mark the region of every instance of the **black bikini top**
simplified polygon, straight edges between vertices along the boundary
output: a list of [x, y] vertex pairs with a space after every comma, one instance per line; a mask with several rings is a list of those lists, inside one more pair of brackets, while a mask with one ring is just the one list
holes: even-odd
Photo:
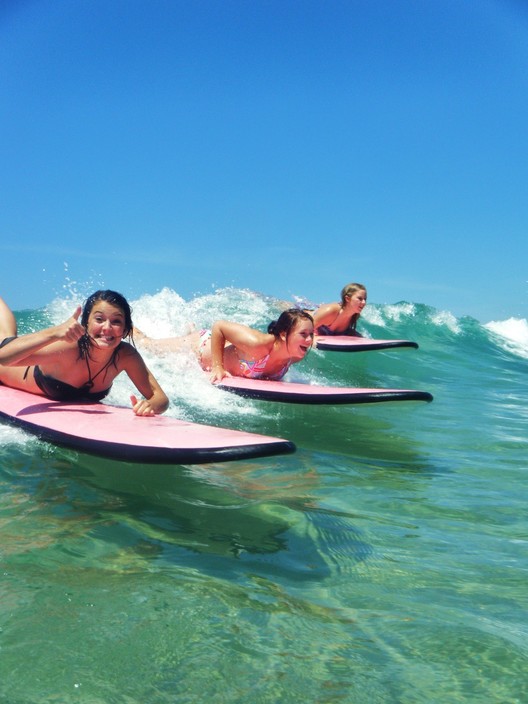
[[89, 392], [93, 385], [93, 380], [87, 382], [81, 387], [75, 387], [65, 382], [56, 379], [43, 373], [37, 364], [34, 368], [34, 378], [35, 382], [44, 395], [52, 400], [61, 401], [82, 401], [97, 402], [105, 398], [111, 390], [111, 386], [103, 391], [97, 392]]
[[[94, 380], [112, 364], [115, 360], [119, 347], [114, 352], [110, 360], [92, 377], [88, 357], [85, 357], [88, 371], [89, 379], [82, 387], [75, 387], [65, 382], [56, 379], [43, 373], [38, 365], [34, 365], [34, 378], [35, 382], [44, 395], [53, 400], [70, 402], [75, 401], [92, 402], [96, 402], [100, 401], [106, 397], [110, 391], [112, 385], [103, 391], [95, 392], [90, 391], [94, 384]], [[25, 378], [30, 368], [29, 366], [26, 370], [24, 377]]]

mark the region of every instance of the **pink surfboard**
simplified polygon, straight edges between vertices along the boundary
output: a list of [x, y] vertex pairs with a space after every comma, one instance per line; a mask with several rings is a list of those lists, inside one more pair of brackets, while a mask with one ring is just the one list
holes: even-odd
[[0, 385], [0, 418], [22, 428], [43, 440], [89, 453], [131, 462], [187, 464], [228, 461], [293, 453], [296, 445], [287, 440], [256, 434], [193, 423], [166, 416], [142, 417], [135, 416], [131, 409], [101, 403], [87, 404], [73, 404], [53, 401], [43, 397]]
[[330, 351], [353, 352], [379, 350], [384, 350], [396, 348], [418, 348], [418, 343], [409, 340], [401, 339], [373, 339], [363, 337], [340, 335], [334, 336], [316, 336], [315, 345], [317, 349]]
[[321, 386], [292, 382], [259, 380], [236, 377], [226, 377], [217, 386], [227, 391], [249, 398], [261, 400], [306, 404], [351, 404], [374, 403], [393, 401], [432, 401], [433, 397], [429, 392], [407, 389], [366, 388]]

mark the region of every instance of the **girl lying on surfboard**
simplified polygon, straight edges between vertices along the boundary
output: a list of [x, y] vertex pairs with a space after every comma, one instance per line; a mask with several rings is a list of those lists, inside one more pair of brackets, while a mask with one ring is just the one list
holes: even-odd
[[122, 295], [114, 291], [104, 290], [93, 293], [87, 300], [82, 310], [79, 305], [71, 317], [62, 324], [18, 337], [15, 317], [5, 302], [0, 297], [0, 384], [61, 401], [101, 401], [109, 392], [113, 381], [118, 374], [125, 371], [138, 390], [146, 398], [139, 400], [134, 395], [130, 396], [134, 414], [143, 416], [163, 413], [169, 407], [168, 399], [135, 347], [123, 340], [131, 335], [133, 328], [130, 305]]
[[283, 312], [278, 319], [269, 324], [267, 333], [246, 326], [238, 323], [221, 320], [214, 323], [211, 330], [196, 331], [184, 337], [157, 339], [149, 338], [136, 328], [134, 332], [139, 342], [155, 352], [170, 352], [191, 349], [196, 355], [203, 369], [211, 372], [210, 378], [213, 383], [220, 381], [227, 376], [274, 380], [282, 379], [292, 364], [301, 361], [312, 347], [314, 334], [313, 317], [305, 311], [297, 309], [290, 309]]
[[367, 292], [364, 285], [357, 283], [350, 283], [343, 288], [341, 292], [341, 302], [320, 305], [313, 313], [316, 335], [338, 335], [361, 336], [356, 330], [357, 322], [367, 302]]

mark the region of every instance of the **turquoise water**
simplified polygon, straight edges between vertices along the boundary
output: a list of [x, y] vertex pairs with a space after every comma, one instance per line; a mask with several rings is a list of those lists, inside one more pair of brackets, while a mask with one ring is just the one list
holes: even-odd
[[[293, 379], [348, 385], [417, 388], [433, 392], [434, 403], [395, 403], [342, 407], [305, 407], [243, 400], [210, 387], [193, 360], [183, 356], [148, 359], [172, 399], [170, 415], [285, 437], [297, 443], [297, 454], [253, 461], [184, 466], [149, 466], [105, 460], [51, 446], [8, 426], [0, 424], [0, 701], [4, 704], [70, 703], [139, 704], [212, 702], [392, 704], [480, 702], [484, 704], [528, 702], [528, 626], [527, 397], [528, 323], [513, 319], [484, 325], [418, 304], [401, 303], [393, 306], [369, 305], [360, 327], [372, 337], [405, 337], [418, 341], [420, 349], [347, 354], [314, 352], [293, 371]], [[135, 322], [153, 335], [180, 334], [191, 320], [203, 327], [219, 315], [261, 326], [278, 311], [278, 302], [235, 288], [186, 302], [169, 289], [133, 302]], [[71, 300], [53, 300], [46, 310], [18, 313], [22, 330], [30, 330], [70, 314]], [[110, 401], [127, 404], [128, 384], [119, 379]]]

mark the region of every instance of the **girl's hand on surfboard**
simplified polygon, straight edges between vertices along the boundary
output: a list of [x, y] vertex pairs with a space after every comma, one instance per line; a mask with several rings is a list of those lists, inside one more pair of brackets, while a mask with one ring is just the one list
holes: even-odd
[[220, 365], [216, 365], [212, 367], [210, 377], [210, 381], [213, 383], [221, 382], [224, 377], [231, 377], [232, 375], [228, 372]]
[[135, 395], [131, 395], [130, 398], [135, 415], [143, 416], [147, 416], [156, 415], [150, 404], [148, 400], [142, 398], [139, 402]]

